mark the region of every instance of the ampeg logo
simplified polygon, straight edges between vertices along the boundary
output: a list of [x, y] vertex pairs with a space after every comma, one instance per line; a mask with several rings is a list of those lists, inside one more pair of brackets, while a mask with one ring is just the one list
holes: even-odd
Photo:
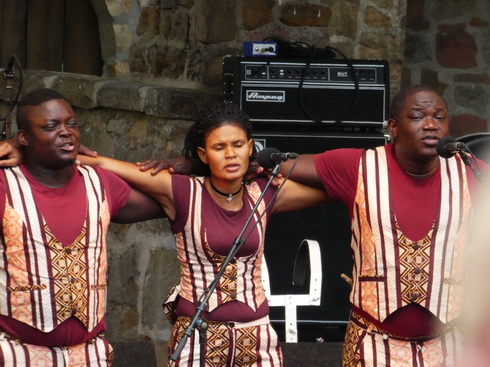
[[249, 102], [285, 102], [285, 91], [277, 91], [257, 90], [246, 90], [246, 101]]

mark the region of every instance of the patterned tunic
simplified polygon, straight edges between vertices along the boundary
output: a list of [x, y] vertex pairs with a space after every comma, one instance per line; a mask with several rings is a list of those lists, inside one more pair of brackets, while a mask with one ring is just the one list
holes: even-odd
[[69, 246], [64, 247], [52, 234], [35, 202], [27, 179], [18, 167], [3, 170], [7, 198], [3, 222], [2, 245], [0, 249], [0, 298], [5, 301], [0, 303], [0, 314], [13, 318], [44, 332], [50, 332], [61, 323], [72, 316], [77, 317], [86, 327], [89, 332], [100, 322], [105, 313], [106, 295], [107, 256], [105, 238], [110, 219], [110, 215], [105, 193], [95, 169], [83, 166], [78, 168], [83, 176], [87, 193], [87, 211], [84, 226], [75, 241]]
[[459, 158], [450, 160], [440, 159], [441, 175], [440, 209], [429, 232], [422, 240], [412, 241], [405, 236], [398, 225], [396, 214], [391, 206], [387, 160], [385, 148], [381, 147], [374, 150], [366, 151], [361, 160], [358, 185], [352, 222], [353, 235], [351, 244], [354, 254], [353, 286], [350, 298], [354, 305], [365, 311], [375, 319], [381, 321], [398, 309], [411, 303], [417, 303], [429, 310], [444, 323], [451, 322], [461, 314], [461, 295], [463, 272], [465, 243], [471, 203], [464, 165]]
[[[205, 210], [202, 206], [202, 198], [204, 187], [203, 178], [195, 178], [191, 180], [189, 215], [183, 232], [175, 233], [178, 255], [181, 265], [181, 280], [179, 285], [167, 301], [173, 301], [178, 295], [195, 304], [199, 297], [214, 279], [226, 257], [215, 253], [211, 248], [207, 239], [207, 230], [220, 231], [220, 228], [206, 228], [201, 224]], [[258, 250], [249, 256], [235, 257], [227, 267], [216, 289], [212, 294], [208, 304], [207, 311], [212, 311], [221, 304], [232, 301], [239, 301], [249, 306], [255, 311], [266, 299], [261, 280], [261, 270], [266, 220], [266, 214], [261, 219], [257, 213], [264, 213], [266, 204], [262, 200], [252, 221], [254, 223], [258, 223], [257, 229], [259, 240]], [[261, 191], [256, 182], [246, 186], [247, 192], [253, 201], [244, 204], [253, 206], [260, 195]], [[237, 228], [241, 227], [244, 223], [238, 223]]]
[[[167, 314], [174, 325], [169, 343], [169, 356], [172, 355], [190, 322], [190, 317], [172, 314], [173, 301], [179, 296], [195, 305], [199, 298], [214, 279], [226, 257], [217, 253], [217, 247], [225, 253], [230, 252], [233, 234], [238, 236], [247, 216], [261, 195], [261, 189], [256, 182], [245, 186], [244, 206], [239, 212], [231, 212], [219, 207], [209, 198], [202, 177], [186, 178], [190, 183], [189, 191], [174, 186], [174, 196], [179, 189], [178, 195], [181, 201], [187, 202], [188, 212], [182, 231], [176, 231], [176, 237], [178, 257], [181, 264], [181, 282], [171, 293], [164, 304]], [[270, 323], [268, 316], [259, 317], [248, 322], [236, 322], [241, 315], [232, 314], [229, 322], [209, 321], [203, 355], [202, 357], [197, 327], [195, 328], [175, 364], [168, 365], [189, 367], [199, 365], [201, 358], [205, 358], [205, 365], [211, 367], [244, 366], [282, 367], [282, 354], [277, 336]], [[247, 250], [234, 257], [232, 261], [226, 268], [215, 290], [211, 295], [206, 310], [210, 312], [234, 301], [239, 304], [239, 313], [247, 314], [249, 308], [256, 312], [266, 300], [261, 280], [261, 269], [267, 214], [260, 217], [260, 213], [265, 213], [267, 203], [271, 200], [266, 198], [259, 203], [257, 211], [244, 234], [244, 239], [251, 229], [252, 233], [247, 244]], [[188, 201], [181, 196], [190, 196]], [[176, 216], [185, 217], [181, 212]], [[257, 228], [250, 228], [257, 223]]]
[[[352, 233], [351, 247], [353, 252], [353, 285], [350, 298], [353, 308], [345, 339], [343, 353], [343, 365], [347, 367], [415, 366], [436, 367], [453, 365], [462, 347], [462, 335], [453, 324], [462, 313], [462, 284], [467, 229], [471, 205], [471, 200], [466, 167], [458, 155], [451, 159], [440, 159], [440, 171], [425, 179], [412, 179], [398, 166], [391, 144], [371, 150], [364, 151], [350, 149], [318, 155], [315, 159], [317, 170], [329, 194], [347, 204], [350, 212]], [[423, 334], [412, 335], [413, 330], [433, 330], [432, 326], [423, 324], [405, 334], [394, 334], [385, 330], [382, 323], [391, 315], [401, 316], [406, 325], [406, 309], [418, 305], [441, 321], [442, 328], [429, 335]], [[416, 319], [409, 319], [413, 323], [421, 323]]]

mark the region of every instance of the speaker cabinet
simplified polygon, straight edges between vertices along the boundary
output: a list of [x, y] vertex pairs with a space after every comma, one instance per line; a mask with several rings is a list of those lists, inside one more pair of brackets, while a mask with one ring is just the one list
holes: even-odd
[[[298, 341], [313, 342], [320, 338], [326, 341], [342, 341], [350, 310], [349, 296], [350, 287], [340, 276], [341, 272], [351, 276], [352, 266], [350, 243], [351, 232], [347, 208], [341, 202], [330, 202], [320, 206], [300, 211], [274, 214], [267, 228], [265, 242], [265, 254], [269, 271], [272, 294], [297, 294], [308, 293], [308, 283], [301, 287], [292, 285], [292, 279], [295, 256], [302, 239], [312, 239], [318, 241], [321, 248], [323, 279], [320, 306], [306, 306], [298, 307]], [[386, 144], [388, 137], [382, 134], [357, 134], [268, 132], [255, 132], [254, 137], [257, 148], [273, 147], [282, 152], [293, 152], [301, 154], [312, 154], [338, 148], [370, 148]], [[280, 307], [271, 307], [271, 319], [280, 338], [284, 341], [284, 309]]]
[[353, 60], [350, 66], [344, 60], [328, 59], [324, 60], [261, 58], [253, 57], [226, 56], [223, 61], [223, 86], [222, 91], [224, 101], [235, 103], [250, 116], [250, 120], [257, 125], [288, 125], [303, 128], [314, 126], [336, 126], [353, 127], [365, 129], [380, 129], [388, 119], [389, 95], [389, 63], [385, 60]]

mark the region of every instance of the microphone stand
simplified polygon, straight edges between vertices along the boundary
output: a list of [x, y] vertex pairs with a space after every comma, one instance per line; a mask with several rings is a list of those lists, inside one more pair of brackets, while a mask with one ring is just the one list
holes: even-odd
[[[23, 80], [23, 76], [21, 66], [18, 60], [15, 55], [12, 55], [4, 71], [3, 78], [6, 82], [7, 96], [3, 101], [6, 105], [6, 115], [1, 117], [0, 116], [0, 121], [4, 121], [2, 132], [0, 134], [0, 140], [6, 140], [11, 137], [12, 111], [18, 100], [22, 89]], [[17, 93], [14, 99], [11, 98], [13, 88], [14, 70], [14, 63], [16, 63], [18, 67], [19, 75], [19, 80], [18, 84]]]
[[[478, 168], [478, 170], [475, 169], [472, 163], [472, 159], [464, 152], [460, 152], [460, 156], [464, 164], [469, 167], [472, 171], [476, 179], [484, 186], [486, 185], [485, 180], [485, 179], [482, 172]], [[472, 154], [471, 152], [470, 150], [470, 154]]]
[[4, 141], [10, 137], [11, 133], [12, 115], [12, 111], [13, 103], [11, 97], [11, 92], [13, 87], [12, 82], [14, 76], [13, 72], [13, 68], [7, 67], [4, 71], [3, 78], [6, 82], [7, 97], [4, 101], [6, 105], [5, 109], [6, 113], [4, 118], [1, 118], [4, 120], [4, 124], [2, 132], [0, 134], [0, 140]]
[[279, 162], [272, 170], [270, 178], [261, 194], [255, 204], [240, 233], [235, 239], [228, 255], [219, 270], [216, 276], [201, 296], [197, 303], [195, 313], [190, 323], [186, 329], [182, 338], [170, 358], [172, 362], [176, 362], [187, 342], [188, 338], [192, 335], [193, 329], [197, 328], [199, 330], [200, 342], [200, 366], [205, 367], [204, 349], [208, 324], [206, 320], [202, 316], [202, 314], [205, 310], [212, 293], [216, 288], [220, 279], [226, 268], [240, 248], [245, 242], [248, 236], [242, 239], [242, 237], [254, 215], [257, 211], [258, 207], [271, 183], [273, 179], [277, 177], [283, 162]]

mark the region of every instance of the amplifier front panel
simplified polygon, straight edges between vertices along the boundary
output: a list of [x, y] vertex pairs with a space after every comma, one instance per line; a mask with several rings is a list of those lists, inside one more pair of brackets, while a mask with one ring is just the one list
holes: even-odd
[[351, 67], [343, 60], [328, 60], [309, 63], [299, 60], [264, 60], [234, 56], [224, 58], [223, 69], [223, 100], [235, 103], [250, 116], [252, 122], [256, 124], [282, 124], [309, 125], [341, 123], [350, 126], [382, 128], [388, 119], [389, 101], [389, 77], [388, 62], [381, 60], [351, 60]]

